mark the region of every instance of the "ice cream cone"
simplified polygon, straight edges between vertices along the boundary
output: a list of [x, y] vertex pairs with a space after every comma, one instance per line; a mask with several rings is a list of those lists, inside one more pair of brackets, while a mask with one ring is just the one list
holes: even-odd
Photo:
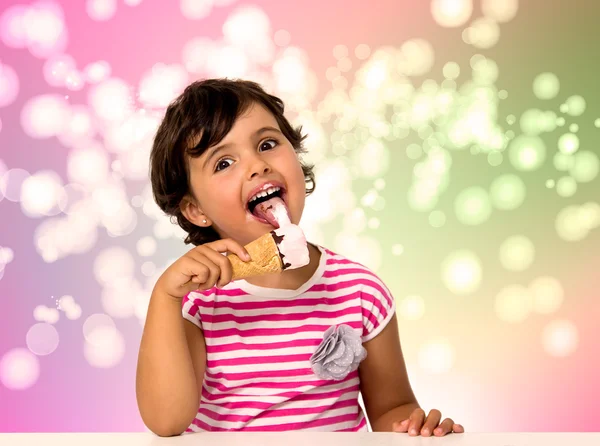
[[269, 232], [245, 246], [245, 248], [251, 256], [251, 261], [245, 262], [236, 255], [232, 254], [226, 255], [233, 267], [233, 272], [232, 281], [260, 275], [282, 272], [283, 268], [282, 262], [277, 245], [273, 237], [272, 233]]

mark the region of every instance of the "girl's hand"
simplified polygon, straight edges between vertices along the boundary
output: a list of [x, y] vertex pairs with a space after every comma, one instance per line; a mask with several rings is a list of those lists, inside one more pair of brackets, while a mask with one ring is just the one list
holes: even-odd
[[182, 256], [166, 269], [157, 281], [155, 287], [176, 299], [180, 299], [191, 291], [206, 290], [216, 285], [222, 287], [231, 281], [233, 273], [231, 263], [222, 253], [230, 252], [236, 254], [242, 261], [249, 261], [250, 257], [245, 248], [232, 239], [222, 239], [195, 247]]
[[429, 436], [433, 433], [434, 436], [443, 436], [449, 433], [463, 433], [464, 429], [462, 425], [454, 423], [452, 419], [446, 418], [440, 424], [441, 416], [441, 412], [433, 408], [425, 419], [425, 413], [422, 408], [418, 408], [413, 411], [408, 419], [399, 421], [393, 424], [393, 432], [407, 432], [411, 436], [416, 436], [420, 434], [423, 436]]

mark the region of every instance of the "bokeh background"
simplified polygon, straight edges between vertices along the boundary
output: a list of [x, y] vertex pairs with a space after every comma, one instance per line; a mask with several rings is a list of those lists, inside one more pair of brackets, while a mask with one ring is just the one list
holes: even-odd
[[145, 431], [137, 411], [134, 382], [138, 346], [152, 285], [165, 267], [186, 251], [181, 232], [153, 203], [147, 177], [150, 143], [166, 106], [193, 79], [224, 76], [254, 79], [286, 101], [288, 118], [308, 132], [306, 160], [317, 165], [317, 190], [308, 199], [301, 225], [309, 239], [371, 267], [385, 281], [397, 300], [401, 340], [415, 394], [424, 409], [438, 408], [471, 431], [600, 431], [599, 339], [600, 191], [599, 167], [600, 97], [597, 51], [599, 6], [589, 0], [427, 0], [329, 1], [219, 0], [68, 0], [3, 3], [0, 12], [0, 367], [0, 431]]

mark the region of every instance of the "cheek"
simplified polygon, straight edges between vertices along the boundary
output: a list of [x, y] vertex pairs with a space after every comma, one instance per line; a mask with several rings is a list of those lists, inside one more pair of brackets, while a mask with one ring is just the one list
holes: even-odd
[[[234, 187], [235, 181], [222, 181], [220, 182], [216, 182], [207, 189], [207, 193], [210, 194], [210, 210], [214, 214], [218, 215], [229, 214], [237, 209], [241, 206], [240, 201], [240, 195], [239, 188]], [[213, 192], [218, 190], [218, 193]]]
[[304, 181], [304, 175], [300, 161], [299, 155], [295, 152], [292, 147], [290, 150], [290, 155], [287, 162], [288, 167], [288, 171], [291, 171], [295, 181]]
[[294, 195], [293, 200], [294, 204], [298, 206], [299, 209], [302, 209], [304, 205], [306, 193], [306, 187], [304, 179], [304, 174], [300, 165], [297, 161], [294, 170], [294, 175], [293, 182], [295, 186], [294, 189]]

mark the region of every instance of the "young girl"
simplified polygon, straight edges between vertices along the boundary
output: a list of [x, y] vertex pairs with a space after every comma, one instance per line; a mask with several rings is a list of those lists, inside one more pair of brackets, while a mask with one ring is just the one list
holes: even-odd
[[[310, 262], [302, 268], [231, 282], [232, 266], [225, 253], [233, 253], [248, 262], [245, 245], [276, 228], [251, 212], [250, 200], [259, 192], [269, 190], [269, 198], [286, 206], [292, 224], [300, 223], [306, 196], [315, 189], [313, 169], [300, 161], [304, 136], [285, 119], [283, 102], [250, 81], [212, 80], [194, 82], [170, 105], [156, 135], [151, 155], [151, 180], [156, 203], [188, 233], [185, 242], [196, 246], [166, 269], [155, 285], [150, 301], [138, 358], [137, 379], [137, 400], [142, 419], [150, 430], [163, 437], [189, 432], [239, 430], [256, 431], [309, 430], [332, 431], [367, 431], [367, 416], [373, 430], [403, 432], [410, 435], [439, 436], [465, 429], [433, 408], [427, 415], [419, 406], [410, 386], [400, 345], [393, 296], [381, 280], [366, 267], [318, 245], [308, 243]], [[360, 391], [366, 414], [358, 403]]]

